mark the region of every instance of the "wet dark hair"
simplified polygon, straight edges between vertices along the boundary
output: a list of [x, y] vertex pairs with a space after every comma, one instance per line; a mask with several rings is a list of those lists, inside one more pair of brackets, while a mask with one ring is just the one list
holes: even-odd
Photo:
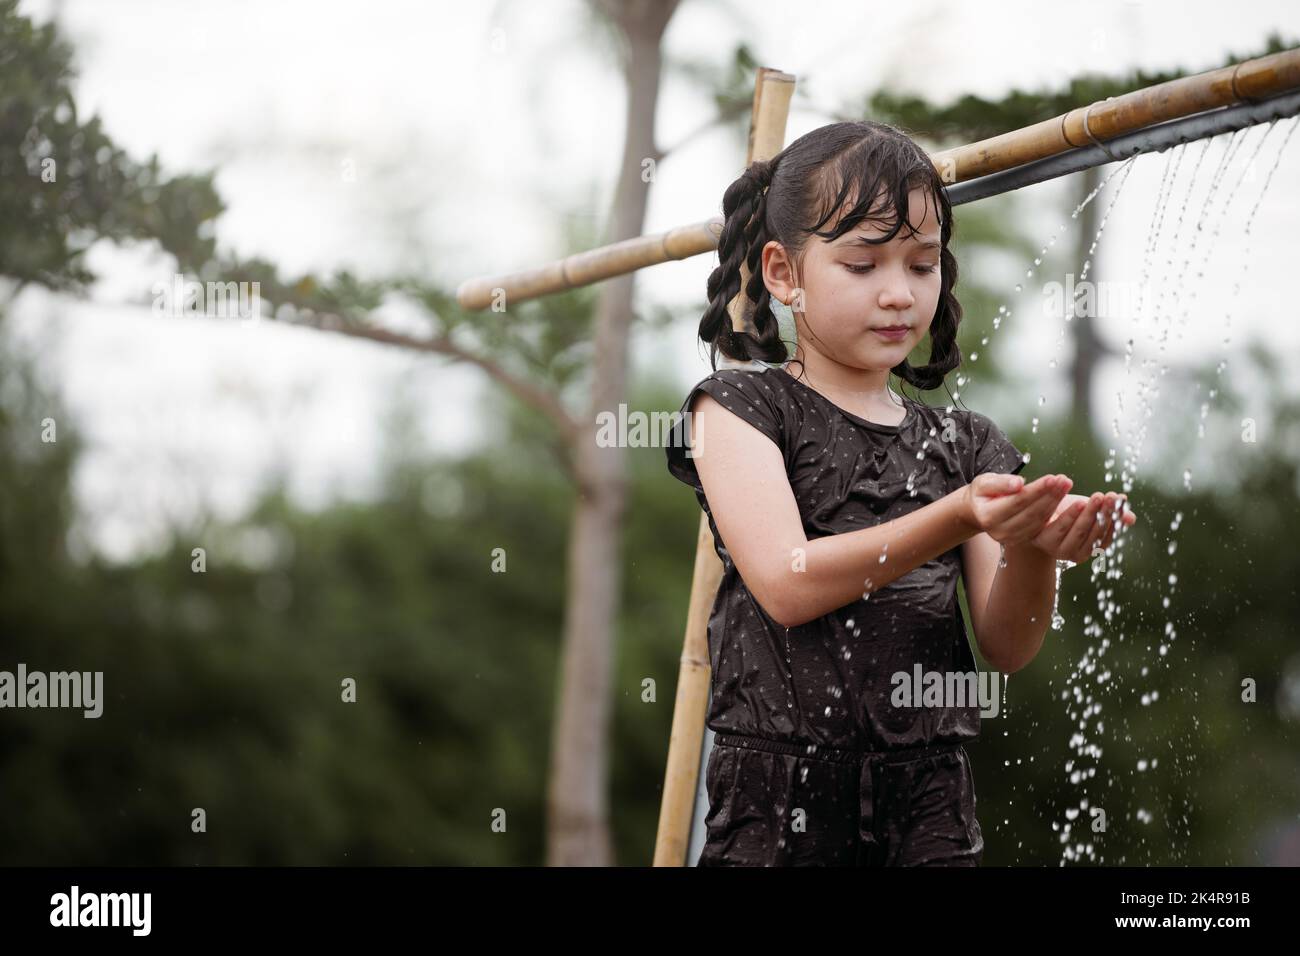
[[[940, 258], [941, 292], [930, 328], [931, 350], [928, 364], [914, 368], [906, 359], [890, 371], [921, 391], [939, 387], [947, 374], [962, 363], [956, 335], [963, 311], [953, 292], [958, 273], [956, 260], [948, 247], [953, 228], [951, 206], [941, 178], [926, 153], [904, 131], [872, 120], [829, 124], [799, 137], [769, 161], [755, 161], [726, 190], [723, 199], [724, 222], [718, 247], [719, 263], [706, 284], [709, 303], [699, 326], [700, 339], [710, 344], [710, 363], [716, 371], [718, 351], [734, 360], [782, 364], [790, 359], [762, 275], [761, 250], [770, 239], [781, 243], [796, 265], [802, 264], [807, 237], [814, 234], [829, 242], [868, 220], [890, 231], [870, 242], [881, 245], [893, 239], [904, 225], [914, 234], [908, 215], [908, 193], [920, 187], [933, 195], [939, 215], [942, 247]], [[751, 275], [745, 287], [747, 331], [734, 332], [727, 305], [741, 290], [741, 263], [747, 264]], [[819, 231], [851, 197], [853, 201], [832, 230]], [[883, 203], [871, 209], [872, 199], [879, 196]]]

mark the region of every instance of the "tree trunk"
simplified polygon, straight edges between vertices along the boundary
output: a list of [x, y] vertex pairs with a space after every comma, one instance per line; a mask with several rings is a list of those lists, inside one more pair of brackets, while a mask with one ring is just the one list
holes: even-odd
[[[1074, 355], [1071, 370], [1071, 418], [1081, 433], [1089, 433], [1093, 419], [1092, 392], [1097, 367], [1107, 351], [1096, 331], [1096, 320], [1086, 315], [1077, 315], [1071, 320]], [[1099, 225], [1099, 208], [1104, 198], [1099, 195], [1080, 213], [1074, 266], [1080, 272]], [[1075, 205], [1084, 200], [1099, 184], [1102, 178], [1100, 167], [1090, 167], [1078, 177], [1078, 192]], [[1099, 278], [1098, 260], [1101, 249], [1100, 243], [1092, 256], [1087, 279], [1095, 288]], [[1093, 303], [1099, 302], [1099, 296], [1092, 296]], [[1072, 306], [1066, 302], [1067, 315]]]
[[[622, 518], [626, 505], [625, 452], [622, 447], [600, 448], [595, 442], [596, 416], [601, 410], [617, 413], [619, 403], [625, 400], [634, 275], [630, 274], [607, 281], [601, 288], [595, 316], [591, 404], [581, 428], [575, 461], [578, 490], [570, 536], [560, 685], [557, 698], [548, 789], [548, 865], [608, 866], [614, 864], [608, 817], [608, 778], [613, 638], [622, 582], [621, 570]], [[627, 87], [626, 129], [621, 169], [613, 199], [607, 243], [642, 235], [649, 184], [642, 179], [643, 160], [656, 157], [654, 122], [661, 70], [661, 39], [678, 0], [631, 0], [601, 4], [601, 11], [620, 27], [626, 46], [623, 64]]]

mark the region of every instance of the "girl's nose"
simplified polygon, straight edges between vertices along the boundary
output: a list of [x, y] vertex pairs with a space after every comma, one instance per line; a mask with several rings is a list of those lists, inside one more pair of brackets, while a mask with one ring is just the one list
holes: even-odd
[[905, 271], [896, 269], [883, 270], [885, 284], [879, 295], [879, 303], [881, 307], [908, 308], [914, 303], [914, 297], [911, 292]]

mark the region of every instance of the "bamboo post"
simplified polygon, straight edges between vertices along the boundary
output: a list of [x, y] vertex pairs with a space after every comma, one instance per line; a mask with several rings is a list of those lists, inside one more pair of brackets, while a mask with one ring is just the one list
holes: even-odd
[[[653, 866], [685, 866], [700, 766], [700, 761], [710, 689], [710, 664], [706, 630], [722, 572], [706, 514], [701, 513], [688, 613], [677, 688]], [[789, 108], [796, 77], [770, 68], [760, 68], [756, 80], [745, 168], [755, 161], [770, 159], [783, 149]], [[747, 317], [743, 290], [749, 279], [748, 269], [742, 265], [741, 292], [728, 305], [733, 329], [743, 331]]]
[[[1293, 49], [1148, 87], [1075, 109], [1053, 119], [929, 156], [946, 184], [952, 185], [1010, 169], [1081, 147], [1102, 143], [1139, 129], [1236, 104], [1250, 103], [1300, 89], [1300, 49]], [[721, 226], [720, 216], [650, 236], [640, 237], [580, 253], [528, 271], [469, 279], [456, 290], [459, 304], [467, 310], [484, 310], [500, 297], [516, 302], [588, 284], [651, 265], [709, 252], [716, 248]]]

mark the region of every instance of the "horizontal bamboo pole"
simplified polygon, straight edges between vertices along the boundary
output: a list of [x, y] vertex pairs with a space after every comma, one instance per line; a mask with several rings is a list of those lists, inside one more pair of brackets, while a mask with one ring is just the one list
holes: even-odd
[[[931, 154], [930, 158], [945, 183], [953, 184], [1000, 172], [1078, 148], [1106, 141], [1153, 125], [1240, 103], [1248, 103], [1300, 89], [1300, 49], [1293, 49], [1148, 87], [1072, 110], [1055, 118], [971, 144]], [[579, 253], [534, 269], [467, 280], [457, 290], [458, 303], [465, 309], [476, 310], [517, 302], [589, 284], [652, 265], [715, 251], [723, 223], [721, 215], [656, 235], [640, 237]]]
[[486, 309], [499, 302], [504, 307], [511, 303], [590, 284], [659, 263], [686, 258], [716, 249], [723, 224], [721, 215], [711, 219], [676, 228], [656, 235], [637, 237], [569, 256], [534, 269], [500, 276], [475, 278], [465, 282], [457, 289], [457, 300], [463, 308], [474, 310]]
[[1072, 149], [1102, 142], [1159, 123], [1239, 103], [1253, 101], [1300, 88], [1300, 49], [1294, 49], [1187, 77], [1183, 77], [1075, 109], [1059, 117], [972, 144], [934, 154], [930, 157], [947, 183], [955, 183], [1009, 169]]
[[1104, 144], [1079, 147], [1006, 170], [964, 181], [946, 188], [951, 205], [956, 206], [1009, 192], [1086, 169], [1124, 160], [1143, 153], [1163, 151], [1177, 145], [1214, 137], [1227, 132], [1235, 132], [1252, 126], [1300, 115], [1300, 89], [1262, 100], [1243, 103], [1160, 123], [1118, 136]]

